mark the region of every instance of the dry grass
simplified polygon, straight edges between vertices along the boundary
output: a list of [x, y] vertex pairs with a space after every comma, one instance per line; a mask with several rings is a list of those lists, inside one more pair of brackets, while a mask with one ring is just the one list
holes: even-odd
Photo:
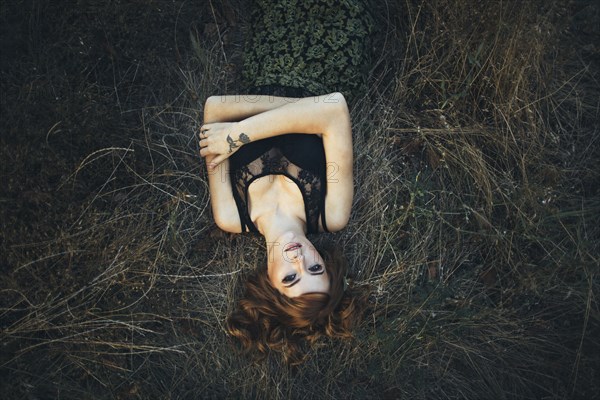
[[600, 230], [598, 114], [599, 106], [598, 7], [583, 1], [490, 2], [473, 0], [380, 2], [373, 11], [381, 27], [377, 37], [371, 91], [353, 104], [356, 158], [356, 196], [350, 226], [330, 239], [342, 243], [349, 255], [353, 283], [371, 289], [371, 308], [352, 343], [322, 341], [307, 363], [297, 368], [284, 367], [276, 356], [259, 365], [237, 355], [221, 326], [240, 293], [244, 279], [264, 257], [264, 243], [257, 237], [222, 234], [211, 220], [206, 178], [192, 134], [201, 121], [203, 99], [214, 93], [237, 93], [246, 4], [242, 1], [105, 3], [84, 1], [67, 8], [25, 0], [0, 8], [2, 52], [1, 70], [2, 190], [0, 197], [1, 391], [9, 398], [495, 398], [590, 398], [598, 392], [600, 322], [597, 303]]

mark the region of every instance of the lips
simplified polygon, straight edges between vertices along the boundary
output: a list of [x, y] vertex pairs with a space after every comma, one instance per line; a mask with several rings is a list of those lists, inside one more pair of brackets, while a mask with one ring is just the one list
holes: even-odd
[[299, 243], [289, 243], [284, 249], [285, 252], [292, 251], [296, 250], [302, 247], [303, 246]]

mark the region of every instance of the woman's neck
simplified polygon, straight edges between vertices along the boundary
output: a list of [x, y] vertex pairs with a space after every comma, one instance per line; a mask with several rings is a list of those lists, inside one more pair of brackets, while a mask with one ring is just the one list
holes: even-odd
[[265, 238], [268, 246], [271, 243], [275, 243], [285, 232], [292, 232], [297, 236], [305, 236], [306, 228], [306, 222], [297, 216], [286, 212], [279, 207], [275, 207], [272, 212], [265, 213], [255, 220], [255, 224], [258, 230]]

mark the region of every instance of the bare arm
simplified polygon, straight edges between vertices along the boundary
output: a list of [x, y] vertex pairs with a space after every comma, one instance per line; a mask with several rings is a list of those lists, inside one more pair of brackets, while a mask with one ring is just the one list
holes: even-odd
[[[254, 112], [260, 107], [265, 107], [269, 110], [251, 116], [238, 122], [205, 123], [201, 128], [201, 157], [214, 156], [213, 163], [218, 164], [235, 152], [243, 145], [250, 142], [288, 133], [297, 133], [316, 134], [325, 137], [338, 131], [341, 123], [345, 119], [349, 119], [348, 109], [344, 97], [339, 92], [320, 96], [299, 99], [290, 103], [280, 99], [269, 108], [270, 101], [266, 101], [260, 106], [252, 108]], [[234, 106], [238, 111], [228, 111], [232, 115], [240, 115], [238, 106]]]
[[[213, 118], [213, 122], [235, 122], [288, 104], [297, 102], [300, 98], [294, 98], [265, 95], [223, 95], [219, 96], [212, 96], [207, 99], [204, 107], [205, 113], [208, 111]], [[205, 124], [210, 122], [204, 120]]]
[[253, 141], [288, 133], [300, 133], [326, 135], [335, 130], [338, 118], [343, 117], [343, 113], [348, 109], [342, 94], [336, 93], [319, 96], [299, 99], [294, 102], [290, 102], [262, 113], [254, 115], [239, 122], [233, 130], [245, 134]]
[[[218, 165], [213, 167], [213, 162], [214, 156], [209, 156], [204, 159], [207, 166], [209, 187], [211, 198], [211, 205], [213, 216], [218, 227], [226, 232], [241, 233], [241, 224], [235, 201], [233, 197], [231, 183], [229, 173], [229, 159], [225, 160]], [[204, 112], [204, 123], [218, 122], [218, 120], [213, 108], [205, 107]]]

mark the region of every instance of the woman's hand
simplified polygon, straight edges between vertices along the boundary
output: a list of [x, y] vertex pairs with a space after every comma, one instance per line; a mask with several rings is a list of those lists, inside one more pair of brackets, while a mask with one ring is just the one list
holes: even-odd
[[212, 168], [215, 167], [234, 153], [244, 144], [250, 143], [250, 138], [244, 133], [237, 133], [236, 130], [237, 123], [228, 123], [211, 123], [203, 125], [200, 129], [199, 137], [200, 141], [200, 155], [205, 158]]

